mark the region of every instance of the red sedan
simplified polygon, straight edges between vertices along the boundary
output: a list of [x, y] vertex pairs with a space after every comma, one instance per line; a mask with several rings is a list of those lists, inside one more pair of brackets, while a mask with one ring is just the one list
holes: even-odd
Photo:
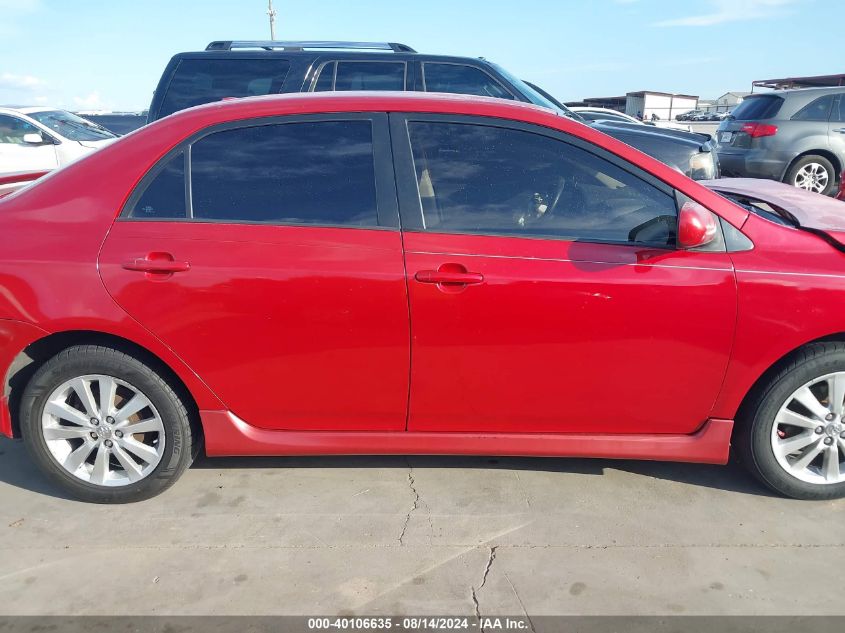
[[773, 205], [716, 192], [593, 129], [533, 106], [459, 96], [329, 93], [234, 100], [195, 108], [161, 120], [0, 201], [0, 370], [5, 378], [0, 407], [3, 434], [23, 437], [35, 461], [52, 480], [79, 498], [102, 503], [151, 497], [177, 480], [203, 446], [209, 455], [382, 454], [386, 453], [585, 456], [725, 463], [733, 439], [746, 463], [767, 485], [788, 496], [820, 499], [845, 495], [845, 325], [844, 220], [808, 210], [799, 218]]

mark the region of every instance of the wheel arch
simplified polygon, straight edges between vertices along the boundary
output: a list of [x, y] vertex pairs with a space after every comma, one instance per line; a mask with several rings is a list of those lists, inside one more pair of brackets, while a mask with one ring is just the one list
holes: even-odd
[[38, 368], [51, 358], [63, 350], [76, 345], [97, 345], [113, 348], [129, 354], [148, 365], [163, 377], [182, 399], [188, 411], [193, 431], [201, 437], [203, 432], [197, 399], [178, 371], [162, 358], [139, 343], [115, 334], [91, 330], [72, 330], [51, 333], [30, 343], [14, 357], [4, 378], [2, 394], [8, 398], [8, 404], [14, 437], [20, 437], [20, 404], [22, 395], [27, 385]]
[[815, 343], [834, 342], [845, 343], [845, 331], [828, 335], [808, 341], [782, 355], [759, 376], [748, 390], [742, 399], [737, 409], [735, 417], [734, 435], [747, 423], [749, 417], [749, 409], [771, 379], [787, 364], [806, 347]]
[[794, 157], [789, 163], [783, 173], [781, 180], [783, 181], [786, 179], [789, 172], [798, 161], [807, 156], [814, 155], [820, 156], [829, 160], [834, 167], [834, 178], [838, 180], [845, 166], [837, 155], [829, 150], [823, 149], [813, 149], [804, 151]]

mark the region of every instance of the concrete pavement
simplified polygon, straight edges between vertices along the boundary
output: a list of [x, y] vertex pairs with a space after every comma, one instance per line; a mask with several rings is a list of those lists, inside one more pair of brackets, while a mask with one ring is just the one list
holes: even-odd
[[247, 459], [203, 459], [162, 497], [125, 507], [88, 505], [63, 498], [35, 471], [19, 441], [0, 440], [0, 614], [264, 614], [483, 614], [648, 614], [845, 614], [840, 588], [845, 570], [845, 502], [800, 502], [773, 497], [737, 467], [596, 460], [366, 457]]

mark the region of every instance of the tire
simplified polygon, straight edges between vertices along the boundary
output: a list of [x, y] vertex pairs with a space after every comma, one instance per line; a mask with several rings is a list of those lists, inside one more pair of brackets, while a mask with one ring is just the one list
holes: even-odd
[[[752, 393], [737, 418], [736, 448], [741, 462], [763, 483], [776, 492], [792, 498], [810, 500], [828, 500], [845, 496], [845, 427], [842, 420], [842, 403], [830, 408], [830, 389], [835, 389], [845, 397], [845, 344], [837, 342], [809, 344], [797, 352], [769, 379]], [[837, 450], [836, 457], [840, 477], [836, 478], [825, 468], [833, 466], [833, 449]], [[802, 459], [808, 459], [817, 448], [821, 449], [805, 468], [799, 468]], [[794, 397], [800, 392], [802, 401], [813, 405], [814, 414]], [[797, 450], [787, 455], [786, 441]], [[803, 426], [784, 425], [783, 420], [796, 422]], [[803, 389], [809, 389], [814, 398], [808, 398]], [[831, 416], [830, 409], [837, 409], [835, 417]]]
[[[43, 364], [32, 377], [22, 396], [20, 414], [22, 436], [28, 451], [39, 468], [55, 485], [74, 498], [93, 503], [127, 503], [147, 499], [161, 493], [173, 484], [189, 466], [201, 441], [193, 441], [190, 416], [184, 402], [167, 380], [137, 358], [112, 348], [92, 345], [81, 345], [66, 349]], [[106, 401], [114, 404], [105, 411], [100, 391], [113, 393]], [[88, 405], [83, 404], [83, 397], [87, 397]], [[128, 411], [143, 407], [133, 414]]]
[[[829, 196], [835, 191], [838, 175], [832, 163], [825, 157], [817, 155], [806, 155], [797, 160], [788, 170], [784, 180], [785, 183]], [[808, 179], [815, 173], [816, 180]]]

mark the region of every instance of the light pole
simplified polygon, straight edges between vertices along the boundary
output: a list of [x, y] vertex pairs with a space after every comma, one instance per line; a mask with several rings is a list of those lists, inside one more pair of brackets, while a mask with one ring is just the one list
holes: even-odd
[[270, 36], [271, 40], [275, 40], [275, 24], [276, 12], [273, 6], [272, 0], [268, 0], [268, 9], [267, 13], [269, 17], [270, 25]]

